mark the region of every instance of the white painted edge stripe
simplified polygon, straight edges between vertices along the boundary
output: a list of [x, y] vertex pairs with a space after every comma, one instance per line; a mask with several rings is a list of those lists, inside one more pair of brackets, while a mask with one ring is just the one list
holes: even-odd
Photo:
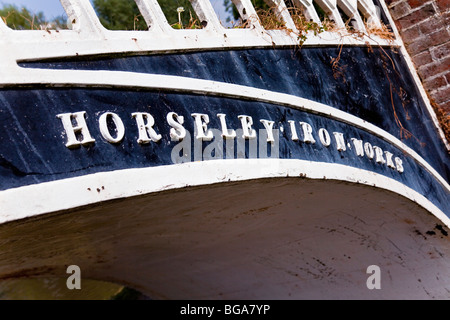
[[104, 172], [11, 189], [0, 192], [0, 223], [4, 223], [38, 215], [76, 208], [109, 200], [120, 199], [168, 190], [172, 190], [190, 186], [200, 186], [218, 183], [244, 181], [253, 179], [298, 177], [306, 175], [308, 179], [339, 180], [381, 188], [395, 193], [415, 202], [431, 213], [450, 228], [450, 219], [438, 208], [425, 197], [412, 189], [395, 180], [373, 172], [339, 164], [328, 163], [291, 159], [233, 159], [231, 160], [213, 160], [135, 169], [126, 169], [108, 172]]
[[[86, 55], [122, 54], [157, 53], [183, 53], [187, 51], [216, 50], [224, 50], [244, 48], [299, 46], [298, 35], [281, 30], [233, 29], [224, 29], [220, 32], [214, 32], [210, 29], [184, 30], [171, 30], [171, 32], [147, 31], [117, 31], [105, 30], [101, 33], [82, 33], [72, 30], [51, 31], [47, 30], [12, 30], [6, 27], [3, 31], [0, 27], [0, 59], [7, 55], [13, 57], [10, 62], [12, 66], [15, 61], [70, 57]], [[301, 46], [332, 46], [337, 47], [341, 45], [362, 46], [399, 47], [396, 40], [387, 40], [375, 35], [364, 34], [360, 35], [341, 31], [331, 32], [327, 31], [315, 35], [313, 31], [308, 31], [306, 41]]]
[[17, 67], [8, 82], [0, 77], [0, 87], [13, 83], [15, 85], [47, 85], [53, 87], [89, 87], [98, 88], [107, 87], [118, 88], [163, 90], [220, 96], [264, 102], [293, 108], [328, 117], [359, 128], [381, 138], [407, 153], [429, 172], [450, 192], [450, 186], [446, 180], [417, 153], [395, 137], [384, 130], [368, 122], [350, 114], [318, 102], [295, 96], [252, 87], [208, 80], [165, 75], [115, 71], [90, 71], [68, 70], [29, 69]]

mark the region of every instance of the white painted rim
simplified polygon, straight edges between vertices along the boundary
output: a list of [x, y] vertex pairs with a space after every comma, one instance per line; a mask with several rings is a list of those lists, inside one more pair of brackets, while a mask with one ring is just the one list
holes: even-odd
[[[0, 52], [0, 64], [4, 63], [6, 57], [13, 58], [8, 62], [12, 65], [15, 61], [62, 57], [81, 55], [118, 53], [173, 52], [184, 52], [191, 50], [246, 48], [281, 46], [299, 46], [299, 33], [296, 29], [295, 25], [283, 1], [272, 1], [287, 28], [283, 30], [272, 30], [264, 28], [251, 2], [247, 0], [232, 0], [247, 11], [244, 18], [251, 22], [248, 28], [226, 28], [222, 26], [209, 0], [192, 0], [194, 10], [200, 19], [208, 22], [206, 28], [200, 29], [185, 29], [175, 30], [169, 25], [163, 12], [156, 0], [140, 0], [136, 1], [143, 17], [151, 29], [140, 31], [108, 30], [103, 26], [89, 0], [60, 0], [67, 15], [72, 29], [62, 30], [54, 30], [43, 27], [43, 30], [11, 30], [0, 18], [0, 47], [4, 44], [8, 46], [8, 52]], [[317, 46], [330, 45], [337, 46], [341, 44], [350, 45], [365, 45], [396, 46], [396, 42], [387, 40], [374, 34], [369, 34], [364, 26], [357, 29], [361, 32], [357, 34], [349, 33], [342, 21], [338, 26], [341, 30], [330, 32], [323, 32], [316, 34], [312, 30], [308, 32], [307, 39], [303, 45], [313, 45]], [[371, 18], [380, 25], [379, 17], [370, 9]], [[316, 12], [315, 15], [316, 22], [321, 24]], [[334, 9], [336, 18], [340, 16], [335, 7]], [[314, 7], [310, 6], [309, 10], [315, 11]], [[359, 17], [358, 12], [354, 14]]]
[[11, 189], [0, 192], [0, 223], [31, 217], [43, 214], [76, 208], [109, 200], [125, 198], [192, 186], [210, 185], [215, 183], [234, 182], [254, 179], [291, 177], [330, 180], [337, 180], [366, 185], [383, 189], [396, 193], [418, 204], [431, 213], [450, 228], [450, 219], [444, 213], [425, 197], [412, 189], [395, 180], [373, 172], [338, 164], [289, 159], [234, 159], [232, 160], [214, 160], [135, 169], [128, 169], [97, 173], [88, 175]]

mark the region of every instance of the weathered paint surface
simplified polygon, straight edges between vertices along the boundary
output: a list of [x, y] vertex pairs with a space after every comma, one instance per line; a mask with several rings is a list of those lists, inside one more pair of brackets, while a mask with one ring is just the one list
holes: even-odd
[[[21, 63], [25, 67], [83, 70], [111, 70], [173, 75], [238, 84], [290, 94], [319, 102], [352, 114], [377, 126], [397, 137], [421, 155], [449, 182], [450, 174], [448, 153], [436, 130], [410, 74], [401, 56], [393, 50], [374, 48], [373, 49], [352, 47], [336, 48], [297, 48], [270, 50], [262, 49], [204, 52], [168, 55], [155, 55], [121, 58], [100, 58], [89, 60], [79, 59], [67, 61], [40, 63]], [[403, 127], [414, 135], [408, 138], [397, 122], [396, 116]], [[340, 58], [337, 65], [333, 66], [334, 59]]]
[[[274, 128], [283, 130], [280, 134], [279, 159], [296, 159], [343, 164], [375, 172], [399, 181], [427, 198], [445, 213], [449, 212], [448, 190], [412, 158], [379, 136], [375, 137], [361, 128], [355, 128], [344, 122], [290, 108], [254, 101], [247, 101], [218, 97], [152, 90], [62, 88], [58, 89], [35, 87], [17, 90], [3, 89], [0, 94], [4, 109], [2, 122], [7, 130], [3, 138], [2, 165], [2, 189], [107, 171], [173, 164], [171, 151], [176, 143], [170, 141], [169, 126], [166, 121], [166, 114], [173, 111], [184, 117], [186, 130], [194, 134], [194, 124], [191, 113], [207, 113], [210, 119], [209, 128], [221, 129], [217, 113], [227, 114], [228, 127], [237, 129], [241, 126], [238, 115], [245, 114], [255, 119], [254, 129], [264, 129], [259, 119], [268, 119], [275, 122]], [[172, 75], [231, 83], [298, 96], [329, 105], [377, 126], [399, 139], [422, 157], [448, 182], [449, 156], [425, 109], [406, 67], [399, 55], [382, 49], [347, 48], [305, 48], [303, 49], [285, 49], [200, 52], [182, 55], [156, 55], [120, 58], [23, 63], [23, 67], [55, 69], [107, 70]], [[73, 150], [64, 147], [66, 137], [58, 113], [86, 111], [86, 121], [92, 136], [97, 138], [95, 144]], [[401, 173], [364, 156], [356, 156], [351, 138], [361, 140], [401, 158], [407, 171]], [[102, 139], [98, 124], [99, 116], [106, 112], [115, 112], [125, 124], [126, 136], [120, 143], [112, 144]], [[143, 145], [136, 143], [138, 131], [135, 119], [131, 115], [135, 112], [150, 112], [155, 119], [155, 130], [164, 137], [160, 142]], [[300, 121], [312, 126], [316, 144], [293, 141], [289, 121], [295, 121], [301, 137]], [[338, 152], [335, 140], [329, 147], [319, 143], [318, 131], [324, 127], [333, 137], [333, 132], [343, 133], [347, 150]], [[414, 136], [406, 139], [399, 123]], [[331, 63], [340, 54], [339, 68], [333, 67]]]
[[[304, 179], [296, 177], [219, 184], [161, 192], [102, 204], [69, 212], [0, 225], [1, 257], [0, 280], [22, 277], [67, 277], [66, 267], [74, 264], [80, 266], [82, 279], [93, 279], [110, 281], [135, 288], [153, 299], [409, 299], [448, 299], [450, 287], [450, 259], [448, 229], [421, 207], [398, 195], [376, 188], [350, 183]], [[379, 265], [381, 272], [381, 289], [367, 289], [366, 282], [370, 275], [366, 269], [371, 265]]]
[[[449, 156], [429, 105], [398, 39], [391, 43], [375, 38], [354, 38], [348, 34], [326, 32], [309, 38], [301, 49], [295, 36], [282, 30], [265, 30], [256, 23], [251, 30], [223, 30], [216, 25], [207, 5], [200, 0], [197, 7], [208, 20], [208, 29], [176, 32], [161, 25], [161, 16], [152, 16], [155, 2], [139, 1], [146, 19], [156, 19], [156, 27], [149, 32], [105, 31], [86, 0], [63, 0], [63, 4], [75, 20], [74, 29], [57, 32], [47, 30], [24, 32], [11, 31], [0, 21], [0, 43], [9, 49], [0, 53], [0, 125], [0, 178], [1, 230], [0, 280], [28, 277], [65, 277], [67, 265], [79, 265], [85, 278], [116, 282], [138, 289], [151, 298], [186, 299], [235, 299], [364, 298], [368, 299], [449, 298]], [[205, 118], [195, 125], [193, 114], [209, 115], [208, 128], [220, 129], [220, 115], [225, 115], [229, 129], [244, 127], [242, 119], [254, 119], [253, 129], [265, 129], [270, 120], [280, 134], [277, 159], [249, 159], [251, 148], [246, 146], [244, 159], [237, 159], [237, 150], [230, 158], [174, 164], [171, 156], [175, 142], [170, 140], [170, 127], [165, 119], [170, 111], [184, 117], [184, 127], [194, 136]], [[68, 130], [61, 123], [61, 115], [84, 111], [87, 124], [94, 141], [77, 148], [66, 148]], [[147, 112], [154, 117], [157, 140], [144, 144], [139, 141], [135, 112]], [[391, 166], [367, 154], [357, 155], [353, 139], [367, 142], [392, 155]], [[370, 264], [381, 267], [382, 290], [370, 290], [366, 284]], [[351, 12], [354, 1], [339, 1], [339, 6]], [[119, 122], [98, 124], [114, 112]], [[320, 129], [326, 129], [331, 138], [324, 142]], [[295, 123], [299, 139], [294, 139], [291, 120]], [[283, 14], [285, 22], [290, 23], [289, 15]], [[382, 21], [390, 20], [383, 11]], [[124, 136], [117, 140], [110, 133]]]

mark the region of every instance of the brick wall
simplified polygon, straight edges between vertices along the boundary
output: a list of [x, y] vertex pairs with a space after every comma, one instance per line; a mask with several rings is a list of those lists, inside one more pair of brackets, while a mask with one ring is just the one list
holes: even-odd
[[431, 101], [439, 120], [448, 142], [450, 143], [450, 0], [385, 0], [402, 38]]

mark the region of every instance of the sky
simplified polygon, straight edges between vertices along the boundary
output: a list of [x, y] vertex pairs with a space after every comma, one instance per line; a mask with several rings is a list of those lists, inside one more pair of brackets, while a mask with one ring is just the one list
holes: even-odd
[[[3, 7], [4, 4], [11, 4], [15, 5], [19, 8], [23, 6], [29, 10], [34, 13], [43, 12], [47, 20], [51, 20], [56, 17], [62, 15], [66, 15], [64, 10], [59, 0], [0, 0], [0, 7]], [[215, 10], [223, 24], [226, 25], [225, 19], [229, 15], [225, 11], [223, 5], [223, 0], [210, 0]]]

